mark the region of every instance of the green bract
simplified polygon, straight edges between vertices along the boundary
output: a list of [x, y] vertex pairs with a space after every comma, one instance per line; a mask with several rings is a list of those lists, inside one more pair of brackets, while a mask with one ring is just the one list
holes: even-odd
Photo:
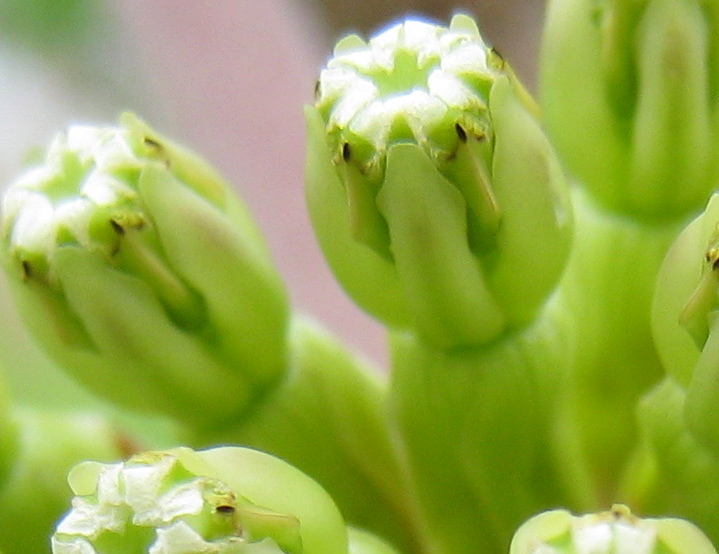
[[640, 519], [632, 515], [625, 506], [615, 505], [611, 511], [581, 516], [573, 516], [565, 510], [558, 510], [542, 513], [529, 520], [516, 532], [509, 554], [715, 554], [716, 550], [698, 528], [686, 521], [672, 518], [660, 519]]
[[701, 0], [553, 0], [549, 5], [543, 46], [540, 83], [543, 113], [553, 142], [569, 170], [605, 205], [613, 209], [653, 219], [683, 217], [700, 208], [716, 185], [719, 138], [716, 131], [719, 115], [719, 9], [716, 2]]
[[88, 554], [110, 552], [146, 552], [150, 554], [205, 554], [214, 553], [261, 554], [339, 554], [347, 552], [347, 537], [343, 520], [330, 498], [319, 485], [294, 468], [274, 457], [257, 451], [235, 447], [225, 447], [196, 452], [186, 448], [138, 454], [124, 463], [106, 464], [87, 462], [76, 467], [69, 478], [75, 497], [72, 510], [60, 521], [52, 540], [53, 554]]
[[535, 106], [503, 60], [483, 42], [472, 19], [456, 15], [449, 28], [411, 20], [391, 28], [367, 42], [353, 35], [339, 42], [318, 83], [316, 105], [306, 110], [310, 135], [307, 172], [309, 210], [320, 244], [339, 281], [363, 308], [392, 327], [414, 330], [430, 343], [442, 348], [489, 342], [508, 329], [520, 327], [531, 321], [556, 283], [567, 256], [571, 226], [561, 170], [534, 116]]
[[244, 208], [213, 169], [196, 156], [163, 138], [128, 113], [117, 128], [74, 126], [55, 138], [42, 163], [28, 170], [10, 188], [4, 197], [1, 242], [4, 265], [10, 276], [25, 321], [51, 355], [94, 391], [134, 409], [157, 410], [200, 425], [240, 413], [282, 375], [286, 365], [285, 338], [287, 310], [285, 293], [258, 232]]

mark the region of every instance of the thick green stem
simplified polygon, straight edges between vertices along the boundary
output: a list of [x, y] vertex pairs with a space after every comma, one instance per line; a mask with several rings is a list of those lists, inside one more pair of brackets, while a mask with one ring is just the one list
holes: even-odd
[[668, 247], [681, 227], [681, 222], [640, 222], [602, 209], [580, 190], [576, 188], [574, 196], [577, 227], [573, 252], [564, 278], [560, 285], [559, 301], [572, 323], [574, 354], [568, 364], [572, 369], [563, 404], [559, 409], [575, 426], [565, 437], [571, 448], [579, 447], [586, 469], [592, 476], [598, 500], [604, 504], [623, 500], [616, 497], [617, 483], [637, 441], [637, 429], [634, 412], [639, 398], [660, 379], [662, 373], [650, 333], [650, 308], [657, 271]]
[[560, 333], [564, 326], [556, 319], [557, 313], [549, 306], [536, 324], [517, 334], [509, 334], [489, 345], [443, 352], [421, 343], [409, 334], [395, 335], [393, 342], [393, 381], [391, 391], [392, 407], [408, 457], [412, 478], [417, 484], [422, 514], [431, 537], [430, 552], [453, 554], [506, 551], [513, 533], [521, 522], [548, 505], [567, 505], [569, 501], [563, 476], [555, 474], [552, 449], [553, 417], [551, 407], [558, 382], [562, 380], [568, 342]]

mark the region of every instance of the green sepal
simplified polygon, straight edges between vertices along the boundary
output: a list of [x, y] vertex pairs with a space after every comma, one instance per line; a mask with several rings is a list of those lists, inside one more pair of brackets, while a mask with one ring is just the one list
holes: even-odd
[[390, 327], [407, 328], [412, 319], [393, 263], [364, 244], [353, 239], [351, 220], [346, 191], [339, 177], [326, 141], [326, 125], [316, 107], [306, 106], [305, 113], [307, 126], [306, 197], [310, 217], [318, 242], [333, 273], [348, 295], [363, 309]]
[[480, 264], [469, 247], [466, 222], [467, 206], [458, 190], [441, 175], [426, 153], [417, 145], [399, 143], [389, 148], [383, 186], [377, 196], [377, 206], [389, 225], [390, 247], [403, 291], [414, 317], [416, 330], [423, 339], [440, 348], [450, 348], [463, 345], [489, 342], [504, 330], [506, 322], [490, 291]]
[[[510, 554], [534, 554], [539, 545], [546, 543], [556, 542], [558, 537], [566, 536], [572, 520], [572, 514], [566, 510], [559, 509], [540, 513], [534, 516], [522, 525], [516, 532], [514, 536], [509, 550]], [[558, 554], [566, 550], [550, 550], [547, 554]]]
[[391, 261], [391, 255], [388, 248], [389, 240], [387, 225], [377, 210], [375, 203], [375, 198], [377, 191], [370, 186], [368, 181], [355, 164], [345, 163], [339, 171], [344, 171], [343, 180], [345, 184], [351, 233], [353, 239], [368, 246], [387, 259]]
[[240, 373], [233, 371], [214, 357], [207, 345], [198, 337], [185, 332], [168, 319], [165, 310], [146, 283], [109, 267], [91, 253], [75, 247], [58, 248], [55, 266], [65, 285], [64, 294], [69, 310], [78, 317], [91, 344], [90, 348], [80, 349], [49, 341], [47, 346], [66, 368], [90, 388], [124, 406], [135, 410], [166, 413], [183, 421], [201, 425], [239, 413], [250, 397], [251, 388]]
[[[208, 475], [222, 480], [233, 490], [254, 504], [281, 514], [287, 514], [299, 520], [300, 539], [286, 535], [286, 528], [282, 522], [270, 535], [274, 540], [288, 538], [292, 549], [299, 553], [338, 554], [347, 551], [347, 535], [343, 518], [332, 499], [318, 483], [285, 461], [260, 451], [247, 448], [227, 447], [218, 447], [196, 453], [211, 469]], [[251, 522], [255, 532], [261, 532], [259, 520]], [[272, 526], [273, 522], [265, 520], [261, 523]], [[294, 554], [293, 550], [287, 550], [288, 554]]]
[[276, 380], [286, 367], [286, 328], [289, 311], [287, 295], [280, 278], [265, 252], [263, 243], [245, 234], [236, 221], [175, 180], [171, 173], [156, 166], [147, 166], [140, 176], [138, 188], [152, 216], [167, 261], [191, 289], [199, 292], [203, 302], [211, 335], [208, 341], [231, 371], [242, 375], [253, 388], [261, 389]]
[[160, 134], [133, 113], [125, 112], [120, 117], [120, 124], [132, 133], [132, 137], [136, 142], [132, 146], [146, 157], [157, 161], [171, 171], [174, 176], [220, 209], [224, 209], [230, 197], [228, 185], [219, 173], [205, 160], [190, 150]]
[[515, 87], [509, 79], [500, 76], [492, 88], [489, 105], [495, 143], [492, 165], [492, 186], [501, 214], [501, 221], [496, 236], [495, 253], [490, 254], [486, 262], [488, 283], [501, 310], [512, 327], [521, 327], [531, 322], [557, 284], [568, 257], [573, 232], [572, 217], [567, 188], [563, 172], [543, 130], [516, 94]]
[[485, 253], [496, 246], [496, 235], [501, 223], [502, 213], [494, 193], [491, 175], [491, 139], [486, 136], [468, 136], [463, 128], [459, 127], [463, 139], [459, 142], [455, 154], [445, 163], [440, 163], [438, 168], [441, 174], [458, 188], [468, 207], [467, 220], [467, 229], [470, 246], [476, 254]]

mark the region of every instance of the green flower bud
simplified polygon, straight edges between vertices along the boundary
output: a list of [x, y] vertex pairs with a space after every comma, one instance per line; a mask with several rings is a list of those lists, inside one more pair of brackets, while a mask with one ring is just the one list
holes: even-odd
[[631, 213], [644, 218], [681, 218], [699, 209], [714, 188], [718, 176], [719, 137], [715, 131], [719, 104], [719, 9], [715, 3], [697, 0], [551, 0], [547, 14], [541, 63], [540, 80], [542, 112], [550, 135], [570, 173], [586, 186], [601, 203], [613, 210]]
[[703, 212], [680, 234], [668, 252], [658, 275], [652, 315], [653, 332], [657, 349], [666, 371], [687, 390], [687, 397], [684, 408], [688, 426], [702, 444], [719, 454], [719, 428], [716, 424], [719, 416], [719, 321], [716, 317], [719, 312], [719, 195], [714, 195]]
[[307, 171], [307, 196], [311, 218], [321, 246], [339, 281], [362, 308], [392, 327], [412, 329], [430, 343], [441, 348], [489, 342], [506, 330], [529, 323], [556, 283], [567, 256], [571, 228], [562, 172], [534, 115], [534, 105], [505, 62], [484, 43], [473, 20], [465, 16], [454, 17], [449, 28], [408, 20], [365, 42], [355, 35], [341, 40], [318, 83], [316, 105], [306, 109], [309, 132]]
[[198, 425], [237, 415], [280, 377], [285, 369], [286, 295], [257, 230], [243, 206], [213, 169], [192, 153], [164, 139], [130, 114], [124, 115], [119, 128], [72, 127], [53, 141], [42, 164], [23, 174], [4, 195], [1, 241], [4, 263], [25, 321], [51, 356], [92, 390], [132, 409], [160, 411]]
[[347, 536], [343, 520], [331, 499], [318, 484], [296, 469], [275, 457], [258, 451], [236, 447], [223, 447], [197, 452], [184, 448], [139, 454], [122, 463], [112, 464], [86, 462], [74, 468], [68, 477], [75, 496], [72, 510], [60, 521], [52, 538], [53, 554], [145, 552], [152, 554], [230, 553], [245, 554], [339, 554], [347, 551]]
[[530, 519], [516, 533], [510, 549], [510, 554], [681, 554], [713, 554], [717, 551], [699, 529], [687, 521], [673, 518], [657, 519], [641, 519], [633, 516], [626, 506], [616, 504], [610, 511], [596, 514], [574, 516], [564, 510], [556, 510], [542, 513]]

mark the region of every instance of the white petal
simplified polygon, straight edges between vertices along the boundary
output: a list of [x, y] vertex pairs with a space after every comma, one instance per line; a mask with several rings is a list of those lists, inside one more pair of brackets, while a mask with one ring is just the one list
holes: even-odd
[[93, 546], [86, 540], [79, 538], [74, 538], [70, 540], [62, 540], [53, 536], [51, 540], [52, 554], [97, 554]]
[[218, 545], [214, 545], [206, 541], [191, 527], [185, 521], [179, 521], [166, 528], [161, 528], [157, 530], [157, 537], [155, 541], [148, 550], [148, 554], [212, 554], [220, 552]]

